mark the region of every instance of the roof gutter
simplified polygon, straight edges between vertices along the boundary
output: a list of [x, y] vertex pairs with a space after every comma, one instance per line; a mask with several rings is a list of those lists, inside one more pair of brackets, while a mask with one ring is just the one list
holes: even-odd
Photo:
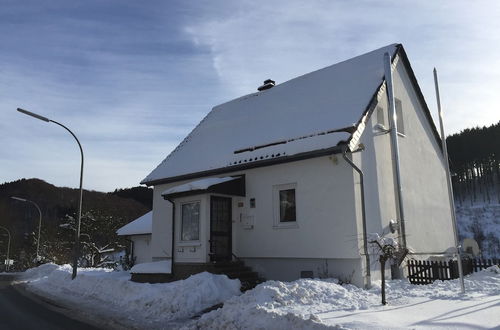
[[[364, 182], [364, 176], [363, 171], [352, 162], [352, 160], [347, 157], [348, 147], [346, 144], [342, 149], [342, 155], [346, 162], [358, 173], [360, 178], [361, 212], [362, 216], [363, 244], [363, 252], [365, 256], [366, 269], [365, 278], [365, 287], [370, 289], [371, 285], [370, 257], [368, 250], [367, 230], [366, 211], [365, 203]], [[364, 147], [360, 146], [359, 151], [364, 150]]]

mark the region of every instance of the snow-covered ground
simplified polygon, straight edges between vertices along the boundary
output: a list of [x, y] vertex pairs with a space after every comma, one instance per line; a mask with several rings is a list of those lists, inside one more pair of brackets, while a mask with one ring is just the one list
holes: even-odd
[[500, 328], [500, 271], [497, 266], [488, 270], [468, 276], [465, 281], [467, 291], [465, 295], [459, 295], [459, 280], [447, 281], [438, 281], [431, 285], [421, 286], [411, 285], [405, 280], [389, 281], [387, 289], [388, 305], [382, 306], [380, 302], [380, 287], [375, 287], [370, 290], [364, 290], [351, 285], [340, 286], [333, 281], [303, 279], [289, 283], [273, 281], [266, 282], [241, 296], [230, 299], [223, 308], [204, 315], [195, 323], [185, 326], [189, 329], [204, 328], [221, 329], [239, 329], [243, 328], [258, 329], [323, 329], [331, 327], [354, 329], [431, 328], [460, 329]]
[[94, 315], [98, 318], [111, 318], [117, 320], [116, 324], [120, 324], [133, 328], [149, 329], [160, 328], [172, 321], [187, 319], [207, 308], [222, 302], [233, 296], [240, 294], [240, 280], [232, 280], [224, 275], [216, 275], [205, 272], [192, 276], [185, 280], [170, 283], [152, 284], [131, 282], [129, 272], [98, 268], [79, 269], [75, 280], [71, 280], [72, 269], [70, 265], [59, 266], [54, 264], [45, 264], [26, 271], [20, 279], [27, 289], [39, 295], [45, 296], [62, 304], [85, 311], [87, 315]]
[[489, 203], [476, 203], [472, 205], [467, 203], [457, 204], [456, 209], [457, 223], [459, 235], [461, 240], [465, 238], [475, 238], [480, 245], [482, 252], [484, 258], [500, 258], [500, 204]]
[[[202, 329], [322, 329], [331, 328], [364, 329], [438, 328], [451, 329], [479, 329], [500, 327], [500, 269], [496, 267], [465, 277], [466, 295], [459, 295], [459, 280], [446, 281], [424, 286], [411, 285], [405, 280], [388, 281], [387, 294], [388, 305], [382, 306], [380, 302], [380, 287], [376, 286], [369, 290], [364, 290], [351, 285], [339, 285], [336, 280], [303, 279], [291, 282], [268, 281], [241, 295], [239, 291], [239, 282], [220, 275], [204, 273], [192, 276], [188, 280], [162, 284], [141, 284], [128, 281], [128, 272], [112, 272], [100, 269], [82, 269], [74, 282], [70, 278], [71, 270], [69, 266], [58, 266], [49, 264], [27, 271], [22, 280], [30, 290], [63, 302], [78, 304], [80, 308], [87, 309], [91, 312], [97, 310], [111, 318], [119, 319], [121, 323], [143, 329], [167, 328]], [[197, 320], [189, 319], [205, 308], [224, 301], [223, 308], [205, 314]]]

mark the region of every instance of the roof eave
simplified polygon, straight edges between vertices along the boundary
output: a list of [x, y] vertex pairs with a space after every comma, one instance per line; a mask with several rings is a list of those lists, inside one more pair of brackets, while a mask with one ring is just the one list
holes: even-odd
[[241, 171], [255, 168], [275, 165], [285, 163], [292, 162], [334, 154], [341, 153], [343, 149], [338, 145], [328, 148], [310, 151], [288, 156], [277, 158], [261, 160], [249, 163], [241, 164], [208, 170], [160, 179], [147, 181], [144, 180], [140, 183], [149, 186], [154, 186], [154, 185], [170, 183], [186, 180], [193, 179], [222, 174]]

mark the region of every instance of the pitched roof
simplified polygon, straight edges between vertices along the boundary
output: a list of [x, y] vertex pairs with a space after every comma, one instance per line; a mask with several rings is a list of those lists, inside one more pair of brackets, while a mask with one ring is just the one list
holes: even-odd
[[393, 44], [293, 79], [269, 89], [241, 97], [215, 107], [171, 153], [140, 183], [153, 184], [167, 180], [171, 181], [190, 175], [247, 164], [267, 161], [272, 159], [278, 161], [282, 158], [335, 147], [339, 142], [348, 140], [373, 97], [383, 82], [384, 76], [383, 54], [387, 52], [393, 57], [398, 49], [398, 44]]
[[145, 234], [152, 234], [152, 210], [142, 216], [120, 228], [115, 232], [120, 236], [136, 235]]

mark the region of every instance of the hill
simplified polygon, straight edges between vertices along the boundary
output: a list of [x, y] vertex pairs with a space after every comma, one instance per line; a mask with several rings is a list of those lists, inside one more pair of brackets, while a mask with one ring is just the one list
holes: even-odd
[[[12, 237], [10, 258], [17, 261], [16, 268], [23, 268], [29, 266], [36, 255], [36, 245], [39, 215], [37, 209], [31, 204], [11, 199], [11, 195], [34, 201], [40, 207], [42, 214], [42, 229], [40, 243], [40, 255], [48, 261], [63, 262], [70, 262], [75, 232], [74, 225], [78, 202], [78, 189], [58, 187], [39, 179], [22, 179], [12, 182], [5, 183], [0, 185], [0, 225], [9, 229]], [[151, 202], [147, 200], [148, 188], [135, 189], [131, 188], [108, 193], [84, 190], [83, 194], [81, 234], [83, 254], [92, 255], [93, 250], [123, 246], [126, 242], [118, 238], [115, 233], [116, 229], [144, 214], [150, 210]], [[0, 236], [0, 260], [4, 259], [6, 252], [6, 236]], [[141, 196], [139, 200], [134, 199], [138, 191]], [[0, 230], [0, 235], [4, 235], [5, 231]], [[149, 189], [151, 198], [153, 193]]]

